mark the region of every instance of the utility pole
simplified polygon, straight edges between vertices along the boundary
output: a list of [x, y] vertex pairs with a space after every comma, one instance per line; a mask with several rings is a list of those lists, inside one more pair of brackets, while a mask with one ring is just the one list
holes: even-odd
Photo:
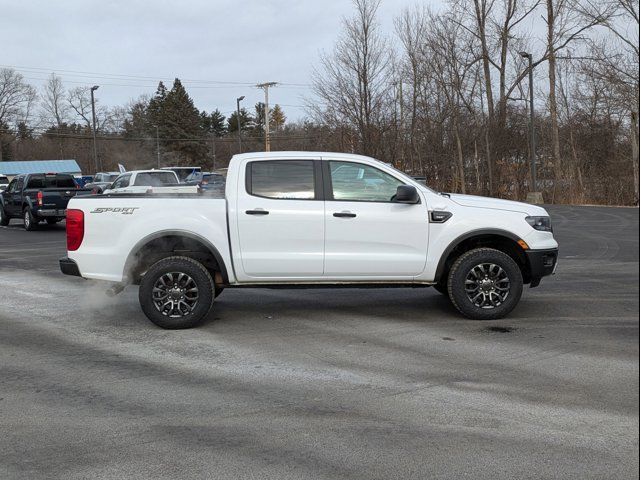
[[528, 60], [529, 68], [528, 66], [529, 80], [529, 100], [530, 104], [529, 108], [530, 112], [530, 159], [531, 181], [530, 194], [537, 194], [537, 182], [536, 159], [536, 151], [535, 128], [534, 121], [535, 117], [534, 110], [534, 92], [533, 75], [532, 54], [527, 52], [520, 52], [520, 55]]
[[156, 132], [156, 137], [157, 157], [157, 167], [159, 170], [160, 166], [160, 152], [159, 133], [159, 129], [158, 125], [155, 126]]
[[95, 102], [94, 93], [100, 86], [95, 85], [90, 88], [92, 111], [92, 132], [93, 140], [94, 160], [96, 171], [96, 173], [100, 171], [100, 166], [98, 161], [97, 146], [96, 127], [96, 123]]
[[244, 101], [245, 96], [241, 96], [237, 98], [237, 119], [238, 137], [238, 141], [239, 153], [242, 153], [242, 145], [241, 128], [240, 107], [240, 103], [243, 99]]
[[277, 86], [277, 82], [268, 82], [255, 85], [259, 88], [262, 88], [265, 93], [265, 110], [264, 114], [265, 118], [265, 152], [270, 152], [269, 122], [269, 103], [268, 96], [269, 88]]

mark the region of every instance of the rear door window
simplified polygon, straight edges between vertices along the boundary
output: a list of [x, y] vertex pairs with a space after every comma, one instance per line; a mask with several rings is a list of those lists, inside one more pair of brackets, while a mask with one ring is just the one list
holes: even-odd
[[266, 161], [250, 162], [247, 166], [247, 191], [251, 195], [275, 199], [304, 200], [312, 200], [316, 198], [314, 164], [312, 160], [284, 160], [280, 161]]

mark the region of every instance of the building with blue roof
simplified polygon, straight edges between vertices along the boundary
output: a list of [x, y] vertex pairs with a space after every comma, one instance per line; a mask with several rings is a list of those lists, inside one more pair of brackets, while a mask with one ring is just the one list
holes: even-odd
[[64, 173], [81, 176], [81, 169], [75, 160], [34, 160], [32, 161], [0, 161], [0, 175], [4, 175], [11, 178], [20, 174], [35, 173]]

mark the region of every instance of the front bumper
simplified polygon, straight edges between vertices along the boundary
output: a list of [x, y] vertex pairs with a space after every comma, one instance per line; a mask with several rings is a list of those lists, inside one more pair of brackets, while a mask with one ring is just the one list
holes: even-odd
[[555, 274], [558, 262], [558, 248], [553, 249], [537, 250], [530, 250], [526, 251], [530, 268], [531, 278], [530, 287], [533, 288], [538, 286], [543, 277]]
[[61, 272], [66, 275], [77, 276], [81, 276], [77, 263], [73, 260], [65, 257], [61, 259], [60, 258], [59, 263]]

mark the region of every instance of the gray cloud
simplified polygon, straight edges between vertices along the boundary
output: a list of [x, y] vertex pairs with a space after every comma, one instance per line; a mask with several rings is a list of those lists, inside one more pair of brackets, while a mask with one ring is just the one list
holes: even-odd
[[[37, 1], [5, 2], [0, 19], [5, 44], [1, 64], [23, 67], [35, 67], [43, 70], [21, 68], [21, 72], [32, 84], [40, 86], [49, 73], [55, 70], [63, 79], [68, 88], [80, 85], [101, 85], [97, 98], [107, 105], [122, 104], [145, 93], [152, 94], [160, 78], [170, 84], [173, 78], [241, 82], [275, 81], [302, 84], [310, 84], [312, 66], [317, 62], [319, 50], [330, 50], [340, 30], [341, 17], [352, 13], [351, 1], [345, 0], [306, 1], [284, 0], [205, 1], [199, 0], [179, 2], [161, 1]], [[211, 85], [184, 81], [198, 108], [209, 110], [219, 108], [227, 115], [235, 106], [235, 97], [246, 94], [245, 106], [250, 107], [262, 99], [262, 90], [247, 86]], [[309, 88], [282, 86], [272, 91], [271, 102], [283, 104], [290, 119], [304, 116], [303, 97], [310, 95]], [[413, 2], [408, 0], [386, 0], [379, 9], [382, 28], [389, 33], [393, 30], [393, 17]], [[68, 72], [92, 72], [150, 77], [145, 79]]]

